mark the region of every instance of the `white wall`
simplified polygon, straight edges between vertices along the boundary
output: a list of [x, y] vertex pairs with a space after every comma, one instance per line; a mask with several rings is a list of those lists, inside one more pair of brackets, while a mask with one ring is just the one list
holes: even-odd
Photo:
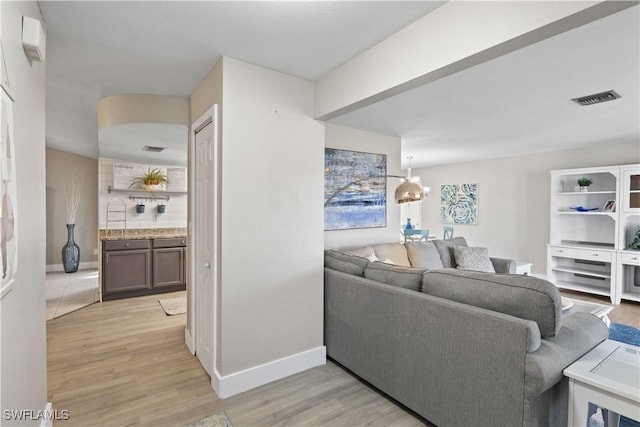
[[218, 310], [220, 315], [219, 370], [224, 376], [290, 356], [323, 348], [323, 184], [324, 126], [313, 119], [313, 84], [308, 81], [225, 57], [223, 67], [221, 206], [221, 291]]
[[[151, 197], [151, 195], [140, 191], [127, 191], [129, 190], [108, 193], [108, 187], [113, 184], [113, 164], [133, 164], [137, 171], [138, 165], [143, 169], [160, 167], [163, 165], [144, 165], [121, 160], [99, 158], [98, 207], [99, 229], [107, 229], [107, 206], [110, 200], [119, 199], [126, 204], [126, 229], [166, 228], [187, 228], [187, 214], [188, 198], [186, 193], [182, 194], [169, 193], [170, 200], [166, 204], [165, 213], [158, 215], [156, 208], [158, 201], [145, 200], [141, 199], [131, 200], [128, 196], [144, 196]], [[138, 201], [145, 203], [145, 210], [142, 214], [137, 213], [135, 207]], [[108, 229], [123, 228], [125, 226], [109, 222]], [[159, 197], [165, 197], [167, 194], [155, 193]], [[110, 214], [110, 220], [118, 216]], [[113, 202], [110, 209], [116, 206]]]
[[[387, 155], [387, 174], [398, 175], [405, 175], [400, 168], [401, 161], [400, 157], [401, 147], [399, 137], [384, 135], [335, 125], [327, 124], [325, 128], [325, 147], [330, 148], [367, 152]], [[377, 243], [400, 242], [400, 208], [394, 201], [395, 189], [401, 180], [394, 178], [387, 178], [387, 227], [368, 229], [342, 230], [324, 231], [324, 249], [347, 248], [357, 247]]]
[[[12, 290], [0, 300], [0, 409], [3, 416], [5, 410], [44, 410], [47, 401], [46, 359], [45, 295], [44, 290], [45, 266], [45, 64], [37, 62], [30, 64], [20, 42], [23, 15], [42, 20], [36, 1], [12, 2], [1, 1], [0, 5], [1, 25], [0, 35], [11, 86], [11, 93], [16, 101], [13, 106], [17, 193], [16, 210], [18, 241], [18, 263], [16, 279]], [[38, 425], [40, 421], [9, 421], [2, 418], [1, 425]]]
[[431, 194], [423, 201], [422, 226], [441, 238], [443, 225], [440, 221], [440, 189], [443, 184], [479, 183], [479, 213], [478, 225], [454, 225], [454, 236], [465, 236], [470, 245], [488, 247], [492, 256], [512, 258], [519, 260], [533, 262], [533, 273], [546, 275], [546, 245], [549, 241], [550, 189], [550, 170], [636, 163], [640, 162], [640, 144], [635, 142], [614, 146], [604, 146], [506, 158], [415, 169], [414, 174], [422, 176], [423, 185], [431, 186]]

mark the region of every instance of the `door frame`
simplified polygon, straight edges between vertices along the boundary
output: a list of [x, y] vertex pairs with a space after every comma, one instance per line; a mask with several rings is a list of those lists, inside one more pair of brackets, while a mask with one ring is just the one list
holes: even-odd
[[[191, 353], [195, 355], [197, 351], [196, 344], [197, 317], [196, 312], [196, 299], [197, 295], [196, 278], [195, 241], [198, 235], [198, 230], [195, 230], [195, 180], [196, 176], [195, 149], [196, 133], [210, 122], [213, 124], [212, 135], [212, 161], [214, 166], [213, 177], [213, 187], [217, 193], [219, 186], [218, 166], [219, 158], [218, 117], [218, 104], [214, 105], [193, 122], [190, 130], [189, 153], [189, 211], [188, 220], [189, 242], [188, 246], [189, 254], [188, 270], [189, 274], [189, 300], [187, 306], [187, 315], [190, 321], [190, 330], [185, 327], [185, 342]], [[212, 202], [213, 218], [213, 225], [212, 247], [214, 251], [214, 255], [211, 261], [211, 269], [213, 288], [213, 315], [212, 360], [213, 364], [211, 371], [217, 374], [217, 305], [219, 266], [219, 237], [218, 233], [219, 207], [217, 194], [215, 194]], [[214, 378], [211, 378], [213, 384]]]

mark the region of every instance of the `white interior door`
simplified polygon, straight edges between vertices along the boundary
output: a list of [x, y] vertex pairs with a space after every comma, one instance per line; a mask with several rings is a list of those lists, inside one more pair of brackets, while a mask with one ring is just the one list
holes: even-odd
[[[214, 122], [210, 122], [196, 131], [194, 142], [195, 159], [194, 212], [194, 230], [193, 234], [195, 246], [194, 272], [195, 282], [195, 355], [211, 378], [214, 372], [214, 316], [215, 304], [214, 281], [215, 270], [214, 265], [214, 200], [215, 196], [214, 177], [214, 144], [215, 126]], [[215, 108], [213, 116], [215, 119]]]

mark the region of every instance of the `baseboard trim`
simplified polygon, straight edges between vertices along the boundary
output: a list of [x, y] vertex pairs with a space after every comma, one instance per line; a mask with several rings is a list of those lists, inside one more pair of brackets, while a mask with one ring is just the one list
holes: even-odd
[[216, 371], [211, 383], [214, 390], [219, 397], [223, 399], [274, 381], [306, 370], [326, 363], [326, 346], [321, 346], [248, 369], [228, 375], [222, 376]]
[[40, 427], [52, 427], [53, 423], [52, 416], [49, 415], [53, 414], [53, 411], [52, 402], [47, 402], [43, 411], [43, 414], [45, 414], [44, 418], [40, 420]]
[[[98, 268], [98, 262], [96, 261], [92, 261], [88, 262], [80, 262], [78, 268], [79, 270], [86, 269]], [[46, 265], [46, 272], [60, 272], [64, 271], [64, 267], [63, 264], [53, 264], [51, 265]]]
[[186, 327], [185, 329], [185, 343], [189, 351], [192, 355], [195, 355], [195, 353], [193, 349], [193, 340], [189, 330]]

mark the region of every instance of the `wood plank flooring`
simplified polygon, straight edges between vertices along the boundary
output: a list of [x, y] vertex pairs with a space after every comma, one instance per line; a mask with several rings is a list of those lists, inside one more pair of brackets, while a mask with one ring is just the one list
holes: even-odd
[[371, 425], [378, 426], [421, 426], [424, 422], [361, 382], [332, 362], [225, 400], [218, 399], [210, 387], [209, 378], [196, 359], [188, 351], [184, 343], [185, 315], [166, 316], [158, 303], [158, 298], [175, 297], [181, 293], [174, 293], [98, 303], [47, 322], [49, 401], [53, 402], [54, 409], [69, 411], [70, 419], [53, 422], [55, 426], [182, 426], [224, 410], [235, 427], [251, 426], [320, 425], [343, 426]]
[[[180, 292], [98, 303], [47, 322], [49, 399], [57, 410], [68, 409], [70, 420], [53, 422], [57, 426], [181, 426], [222, 411], [226, 412], [234, 426], [357, 426], [361, 425], [394, 426], [423, 426], [425, 421], [392, 402], [333, 363], [304, 372], [224, 400], [218, 399], [211, 388], [208, 377], [195, 357], [189, 353], [184, 343], [185, 315], [166, 316], [158, 303], [157, 299], [179, 296]], [[640, 303], [624, 302], [609, 314], [611, 321], [640, 327]], [[608, 299], [586, 294], [562, 291], [566, 296], [608, 304]]]
[[632, 301], [623, 300], [620, 305], [613, 305], [608, 297], [567, 290], [562, 290], [561, 293], [564, 297], [579, 299], [593, 302], [601, 304], [612, 305], [614, 308], [608, 315], [611, 322], [620, 323], [632, 326], [636, 328], [640, 328], [640, 303]]

